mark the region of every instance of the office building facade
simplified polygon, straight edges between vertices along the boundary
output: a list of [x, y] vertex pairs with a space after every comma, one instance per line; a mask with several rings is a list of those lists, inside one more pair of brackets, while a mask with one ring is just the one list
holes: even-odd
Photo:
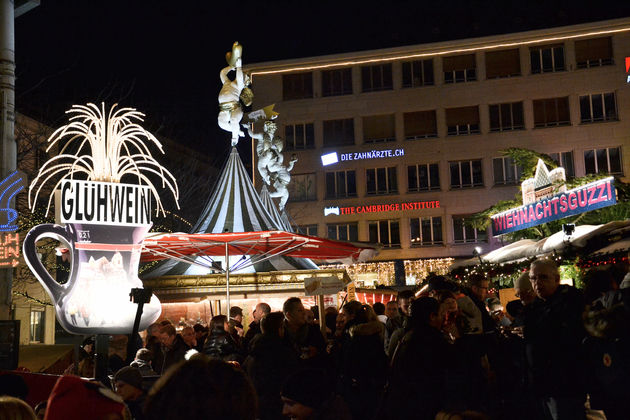
[[630, 173], [630, 72], [630, 19], [627, 18], [552, 29], [379, 50], [252, 64], [246, 70], [252, 74], [255, 110], [275, 102], [280, 135], [285, 138], [285, 161], [294, 152], [298, 159], [292, 174], [288, 212], [303, 232], [329, 238], [379, 242], [385, 245], [377, 260], [470, 257], [477, 246], [486, 252], [501, 245], [501, 238], [493, 238], [490, 231], [475, 230], [464, 223], [468, 216], [517, 195], [521, 170], [501, 152], [509, 148], [524, 148], [551, 155], [565, 170], [568, 177], [605, 172], [623, 178]]

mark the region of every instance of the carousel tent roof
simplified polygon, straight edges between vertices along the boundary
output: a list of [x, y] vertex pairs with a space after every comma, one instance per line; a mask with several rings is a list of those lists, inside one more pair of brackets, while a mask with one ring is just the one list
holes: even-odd
[[[190, 231], [191, 234], [202, 233], [250, 232], [285, 230], [285, 226], [277, 224], [281, 219], [270, 214], [254, 187], [242, 163], [236, 147], [233, 147], [213, 192], [198, 220]], [[193, 275], [208, 274], [213, 271], [209, 268], [202, 268], [198, 265], [174, 260], [160, 261], [156, 266], [144, 272], [142, 278], [153, 278], [168, 275]], [[316, 265], [308, 259], [283, 256], [278, 256], [256, 264], [253, 266], [255, 272], [309, 269], [317, 269]], [[242, 259], [235, 256], [235, 261]], [[221, 257], [214, 260], [221, 261]]]

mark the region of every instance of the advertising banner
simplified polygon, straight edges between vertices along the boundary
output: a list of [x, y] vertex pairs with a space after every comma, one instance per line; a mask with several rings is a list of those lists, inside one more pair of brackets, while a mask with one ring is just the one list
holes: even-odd
[[510, 209], [491, 217], [493, 235], [496, 236], [520, 230], [570, 216], [616, 204], [616, 199], [613, 176], [569, 190], [517, 208]]

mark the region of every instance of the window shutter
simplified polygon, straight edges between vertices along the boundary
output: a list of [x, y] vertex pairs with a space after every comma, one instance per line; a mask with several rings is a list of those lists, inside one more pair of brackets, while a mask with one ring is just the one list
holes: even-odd
[[575, 49], [576, 61], [577, 63], [584, 62], [589, 60], [608, 59], [612, 58], [612, 43], [610, 37], [605, 37], [601, 38], [597, 38], [575, 41]]
[[479, 124], [479, 115], [477, 106], [472, 106], [470, 107], [466, 107], [452, 108], [446, 109], [446, 117], [447, 125], [450, 126], [468, 124]]
[[488, 52], [485, 54], [486, 68], [486, 77], [490, 79], [499, 77], [503, 77], [521, 74], [519, 49], [512, 49], [510, 50]]
[[432, 135], [437, 134], [436, 114], [434, 110], [429, 111], [421, 111], [406, 113], [404, 115], [404, 123], [405, 137]]
[[476, 68], [475, 61], [475, 54], [468, 54], [466, 55], [462, 55], [446, 57], [443, 58], [443, 72], [449, 72], [461, 70], [474, 69]]
[[395, 138], [394, 114], [389, 115], [382, 115], [363, 117], [363, 123], [364, 139], [372, 140], [373, 139], [384, 139]]

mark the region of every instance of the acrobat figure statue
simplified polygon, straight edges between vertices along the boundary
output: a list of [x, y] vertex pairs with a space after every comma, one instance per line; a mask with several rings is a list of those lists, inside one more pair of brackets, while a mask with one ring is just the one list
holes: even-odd
[[252, 139], [256, 139], [256, 150], [258, 159], [257, 166], [258, 171], [266, 185], [271, 185], [270, 174], [271, 170], [269, 169], [272, 165], [275, 168], [282, 165], [283, 161], [282, 151], [283, 149], [283, 142], [281, 138], [274, 137], [278, 126], [272, 121], [265, 121], [262, 133], [255, 133], [249, 124], [242, 124], [247, 130], [249, 135]]
[[[240, 122], [243, 116], [243, 112], [242, 105], [249, 106], [253, 100], [253, 94], [249, 87], [250, 83], [250, 79], [242, 70], [242, 47], [238, 42], [234, 42], [232, 51], [226, 54], [226, 60], [229, 65], [220, 71], [220, 78], [223, 85], [218, 96], [219, 107], [218, 124], [221, 128], [232, 133], [231, 142], [232, 146], [236, 146], [240, 137], [244, 137], [244, 133], [240, 128]], [[227, 75], [234, 70], [236, 75], [232, 81]]]
[[269, 196], [273, 198], [280, 198], [280, 202], [278, 206], [280, 212], [283, 211], [289, 196], [289, 192], [287, 187], [291, 179], [289, 172], [293, 169], [295, 162], [297, 162], [297, 158], [295, 154], [293, 154], [288, 166], [282, 166], [281, 163], [274, 162], [269, 168], [270, 173], [270, 180], [276, 191], [270, 193]]

